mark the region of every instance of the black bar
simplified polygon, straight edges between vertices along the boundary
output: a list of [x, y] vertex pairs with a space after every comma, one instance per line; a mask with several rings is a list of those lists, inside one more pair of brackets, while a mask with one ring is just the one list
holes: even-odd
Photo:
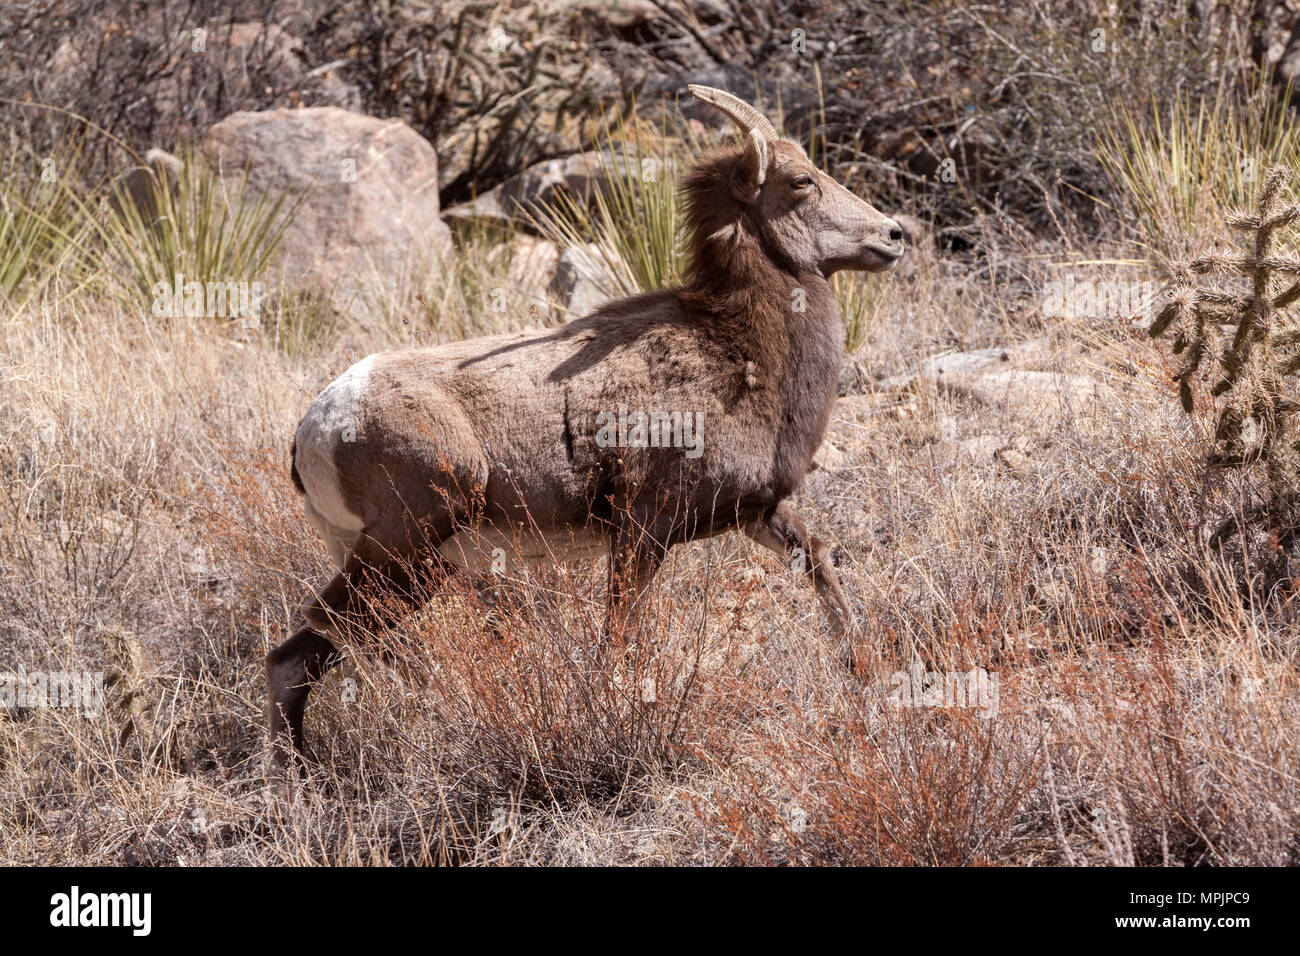
[[[1294, 873], [1285, 869], [1083, 869], [705, 870], [627, 869], [617, 872], [589, 870], [142, 869], [65, 869], [0, 870], [0, 919], [13, 936], [113, 938], [124, 943], [195, 940], [238, 945], [254, 936], [260, 946], [279, 940], [371, 938], [379, 928], [386, 934], [490, 933], [498, 946], [501, 934], [536, 932], [567, 921], [582, 938], [636, 939], [664, 934], [664, 944], [697, 923], [700, 931], [766, 938], [769, 932], [796, 930], [804, 943], [844, 936], [879, 939], [882, 931], [902, 932], [933, 944], [944, 940], [1163, 939], [1181, 942], [1194, 935], [1229, 944], [1256, 929], [1285, 932], [1293, 925]], [[76, 885], [82, 903], [91, 894], [150, 893], [148, 936], [136, 936], [131, 926], [74, 928], [50, 925], [58, 903]], [[1119, 925], [1134, 918], [1155, 920], [1149, 925]]]

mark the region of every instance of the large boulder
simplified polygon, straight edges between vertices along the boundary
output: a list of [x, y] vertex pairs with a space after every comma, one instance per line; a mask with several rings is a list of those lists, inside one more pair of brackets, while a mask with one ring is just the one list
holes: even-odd
[[375, 118], [332, 107], [234, 113], [210, 129], [202, 150], [227, 182], [237, 183], [246, 168], [250, 187], [277, 195], [286, 188], [303, 196], [285, 236], [280, 263], [288, 283], [321, 287], [340, 311], [358, 312], [360, 295], [370, 284], [397, 272], [408, 257], [442, 256], [450, 248], [450, 233], [439, 217], [438, 168], [433, 146], [400, 120]]

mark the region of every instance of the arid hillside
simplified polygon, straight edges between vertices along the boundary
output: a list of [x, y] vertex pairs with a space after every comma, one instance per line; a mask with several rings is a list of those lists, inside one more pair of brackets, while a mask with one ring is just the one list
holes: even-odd
[[[0, 8], [0, 492], [0, 863], [125, 865], [460, 864], [1293, 865], [1300, 861], [1300, 634], [1296, 598], [1300, 297], [1300, 146], [1289, 79], [1300, 60], [1300, 18], [1289, 3], [944, 3], [658, 0], [411, 4], [43, 1]], [[835, 275], [846, 353], [826, 438], [792, 503], [832, 553], [860, 630], [853, 673], [837, 657], [805, 570], [734, 533], [672, 549], [634, 633], [604, 653], [606, 559], [528, 570], [506, 555], [490, 589], [453, 577], [392, 628], [374, 627], [324, 680], [307, 715], [313, 746], [305, 781], [268, 776], [264, 656], [301, 625], [299, 607], [335, 570], [288, 473], [294, 428], [320, 390], [369, 353], [558, 326], [628, 295], [685, 282], [683, 178], [702, 153], [743, 139], [685, 84], [719, 86], [759, 106], [819, 167], [899, 222], [907, 252], [890, 272]]]

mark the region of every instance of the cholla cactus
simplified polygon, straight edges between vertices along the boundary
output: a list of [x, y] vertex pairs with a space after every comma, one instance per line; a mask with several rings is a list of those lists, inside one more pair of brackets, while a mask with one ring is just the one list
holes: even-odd
[[[1210, 394], [1223, 400], [1215, 434], [1216, 448], [1209, 461], [1213, 466], [1240, 467], [1263, 461], [1268, 469], [1267, 510], [1272, 513], [1295, 500], [1300, 448], [1292, 418], [1300, 405], [1291, 395], [1297, 390], [1293, 376], [1300, 370], [1300, 322], [1290, 307], [1300, 299], [1300, 259], [1273, 253], [1277, 232], [1300, 221], [1300, 205], [1285, 205], [1281, 196], [1290, 171], [1278, 166], [1269, 171], [1255, 213], [1238, 213], [1228, 218], [1229, 227], [1249, 235], [1245, 252], [1201, 257], [1177, 272], [1169, 299], [1149, 331], [1154, 338], [1172, 329], [1174, 335], [1173, 352], [1183, 358], [1176, 376], [1183, 406], [1189, 412], [1194, 408], [1191, 381], [1200, 371], [1215, 378]], [[1242, 275], [1251, 281], [1250, 292], [1237, 294], [1193, 285], [1193, 275]], [[1232, 529], [1225, 527], [1214, 537], [1220, 542]]]

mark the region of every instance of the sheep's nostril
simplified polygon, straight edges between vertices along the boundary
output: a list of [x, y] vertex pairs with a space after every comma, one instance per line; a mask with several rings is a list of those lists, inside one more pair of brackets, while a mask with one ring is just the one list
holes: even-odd
[[893, 242], [900, 242], [903, 238], [903, 232], [900, 226], [894, 225], [889, 231], [889, 239]]

